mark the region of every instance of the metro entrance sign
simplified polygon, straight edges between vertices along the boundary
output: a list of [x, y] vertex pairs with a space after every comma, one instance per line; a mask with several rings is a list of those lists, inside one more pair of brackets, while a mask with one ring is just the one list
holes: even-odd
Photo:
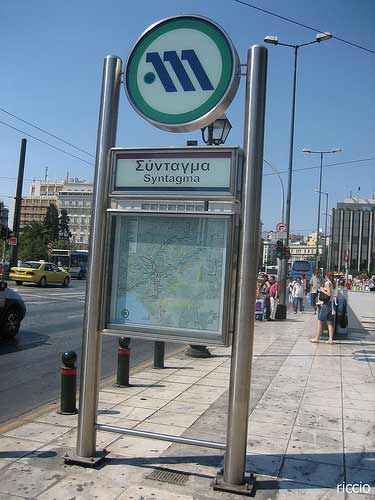
[[141, 116], [157, 127], [168, 131], [177, 132], [191, 131], [205, 126], [211, 123], [222, 114], [231, 102], [238, 88], [240, 75], [238, 55], [230, 39], [220, 27], [210, 20], [192, 15], [187, 16], [183, 15], [162, 20], [148, 28], [135, 44], [128, 58], [125, 73], [125, 89], [132, 106]]
[[[96, 451], [96, 430], [225, 450], [224, 471], [215, 478], [214, 489], [247, 495], [251, 494], [253, 478], [246, 475], [246, 451], [249, 401], [254, 332], [256, 286], [259, 246], [267, 60], [267, 48], [255, 44], [247, 50], [245, 95], [243, 158], [235, 152], [236, 148], [218, 148], [209, 153], [202, 148], [174, 149], [161, 148], [138, 151], [115, 147], [121, 78], [123, 73], [122, 60], [116, 56], [107, 56], [104, 63], [96, 158], [90, 258], [84, 320], [78, 428], [76, 454], [65, 458], [70, 462], [93, 466], [105, 457], [107, 451]], [[225, 345], [225, 331], [233, 334], [226, 443], [208, 441], [98, 423], [97, 418], [100, 374], [101, 334], [142, 335], [157, 340], [156, 333], [171, 334], [179, 343], [184, 335], [186, 343], [206, 344], [208, 336], [217, 345]], [[131, 52], [125, 72], [125, 85], [131, 104], [141, 116], [159, 128], [175, 132], [193, 130], [213, 122], [229, 105], [237, 89], [240, 74], [238, 57], [228, 37], [215, 23], [197, 16], [180, 16], [158, 22], [143, 34]], [[230, 159], [231, 149], [237, 161]]]

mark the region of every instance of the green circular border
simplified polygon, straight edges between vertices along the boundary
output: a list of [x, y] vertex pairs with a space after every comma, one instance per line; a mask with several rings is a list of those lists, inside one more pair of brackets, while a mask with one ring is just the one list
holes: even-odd
[[[232, 80], [233, 67], [234, 63], [231, 47], [223, 33], [214, 25], [203, 19], [185, 17], [162, 22], [143, 36], [135, 46], [132, 51], [128, 59], [126, 70], [126, 85], [128, 96], [134, 107], [147, 117], [155, 121], [166, 124], [180, 124], [196, 120], [202, 117], [215, 107], [225, 94]], [[183, 28], [195, 29], [204, 33], [212, 39], [218, 48], [222, 58], [222, 73], [217, 88], [208, 100], [193, 110], [188, 112], [177, 114], [170, 114], [157, 111], [144, 100], [138, 88], [137, 81], [137, 74], [139, 63], [147, 48], [152, 42], [160, 36], [170, 31]]]

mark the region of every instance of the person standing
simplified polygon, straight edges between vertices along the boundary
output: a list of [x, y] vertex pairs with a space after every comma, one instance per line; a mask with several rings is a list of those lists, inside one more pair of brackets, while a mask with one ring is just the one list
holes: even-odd
[[267, 275], [263, 275], [263, 280], [260, 287], [260, 293], [262, 300], [263, 298], [264, 310], [264, 316], [266, 320], [270, 320], [270, 299], [269, 292], [271, 285]]
[[272, 276], [270, 278], [270, 283], [271, 285], [269, 291], [270, 299], [271, 311], [270, 318], [271, 320], [275, 320], [275, 319], [277, 308], [279, 301], [279, 282], [274, 278], [276, 277]]
[[304, 287], [301, 277], [297, 277], [297, 279], [293, 286], [292, 294], [294, 307], [295, 308], [294, 312], [297, 313], [299, 307], [301, 314], [303, 310]]
[[318, 343], [323, 329], [323, 324], [326, 323], [328, 328], [329, 336], [329, 340], [325, 343], [333, 344], [334, 329], [333, 322], [334, 321], [332, 309], [333, 309], [332, 301], [333, 299], [333, 290], [332, 273], [327, 272], [325, 277], [325, 281], [324, 286], [319, 287], [319, 299], [322, 303], [319, 313], [318, 317], [318, 321], [316, 335], [315, 337], [309, 340], [313, 343]]
[[321, 278], [319, 269], [316, 268], [310, 280], [310, 288], [311, 300], [311, 304], [314, 310], [314, 314], [316, 314], [317, 308], [317, 298], [319, 289], [322, 284], [322, 278]]

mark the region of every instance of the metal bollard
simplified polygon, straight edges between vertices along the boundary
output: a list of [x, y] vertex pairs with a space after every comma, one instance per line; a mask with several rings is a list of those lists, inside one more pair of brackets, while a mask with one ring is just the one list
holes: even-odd
[[64, 365], [61, 369], [61, 406], [58, 413], [65, 415], [70, 415], [79, 413], [76, 407], [76, 393], [77, 369], [75, 365], [77, 358], [77, 354], [73, 351], [68, 351], [63, 353], [62, 357], [62, 361]]
[[185, 355], [194, 358], [208, 358], [212, 356], [211, 353], [206, 346], [196, 345], [189, 345], [189, 348], [185, 351]]
[[127, 387], [131, 384], [129, 383], [130, 361], [130, 352], [129, 345], [131, 339], [126, 337], [119, 337], [119, 343], [120, 347], [119, 347], [117, 352], [118, 356], [117, 375], [117, 380], [115, 385], [118, 387]]
[[161, 369], [165, 368], [164, 367], [164, 361], [165, 347], [165, 343], [161, 341], [155, 341], [154, 346], [154, 368]]

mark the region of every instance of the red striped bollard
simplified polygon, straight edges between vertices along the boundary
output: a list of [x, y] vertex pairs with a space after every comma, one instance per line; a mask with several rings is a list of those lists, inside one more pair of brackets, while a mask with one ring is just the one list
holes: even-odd
[[61, 369], [61, 405], [59, 413], [65, 415], [69, 415], [78, 413], [76, 406], [76, 392], [77, 370], [75, 364], [77, 360], [77, 354], [73, 351], [68, 351], [63, 353], [62, 358], [63, 366]]
[[130, 361], [130, 352], [129, 345], [131, 339], [126, 337], [119, 337], [119, 344], [120, 346], [117, 351], [118, 356], [117, 375], [117, 380], [115, 385], [119, 387], [127, 387], [131, 384], [129, 383]]

